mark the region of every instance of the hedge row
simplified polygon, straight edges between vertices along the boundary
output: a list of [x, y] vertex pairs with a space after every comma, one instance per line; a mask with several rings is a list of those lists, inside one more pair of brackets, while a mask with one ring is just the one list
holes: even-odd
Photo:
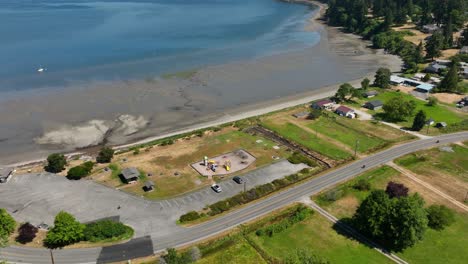
[[240, 193], [234, 196], [221, 201], [215, 203], [208, 206], [209, 211], [205, 214], [194, 211], [189, 212], [183, 215], [179, 218], [179, 222], [184, 223], [196, 220], [207, 215], [213, 216], [224, 212], [229, 210], [234, 207], [245, 204], [265, 196], [275, 191], [297, 182], [309, 176], [308, 171], [304, 170], [297, 174], [293, 174], [281, 179], [277, 179], [272, 182], [257, 186], [245, 192]]
[[266, 235], [270, 237], [285, 230], [289, 228], [295, 224], [303, 221], [313, 214], [313, 211], [309, 208], [303, 205], [300, 205], [291, 216], [287, 217], [276, 223], [263, 228], [259, 229], [255, 232], [257, 236], [262, 236]]

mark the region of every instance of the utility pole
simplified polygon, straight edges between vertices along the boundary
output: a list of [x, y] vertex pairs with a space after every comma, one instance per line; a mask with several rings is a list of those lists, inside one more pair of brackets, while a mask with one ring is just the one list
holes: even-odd
[[358, 143], [359, 145], [359, 140], [356, 140], [355, 148], [354, 153], [354, 157], [356, 157], [357, 153]]
[[244, 194], [246, 191], [246, 181], [244, 179]]
[[55, 264], [53, 254], [52, 249], [50, 249], [51, 263], [54, 264]]

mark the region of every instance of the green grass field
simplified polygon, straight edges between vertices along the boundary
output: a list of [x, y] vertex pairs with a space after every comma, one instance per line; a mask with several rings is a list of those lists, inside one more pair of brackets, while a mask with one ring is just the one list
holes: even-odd
[[247, 264], [258, 264], [267, 263], [253, 247], [244, 239], [240, 238], [231, 245], [221, 250], [208, 255], [196, 262], [198, 264], [219, 264], [217, 263], [230, 264], [244, 263]]
[[299, 249], [309, 250], [316, 255], [326, 259], [332, 263], [390, 263], [392, 262], [376, 251], [356, 241], [339, 234], [332, 228], [332, 223], [317, 213], [305, 221], [297, 224], [279, 234], [272, 237], [265, 236], [257, 237], [254, 233], [250, 234], [251, 238], [265, 251], [270, 255], [279, 259], [283, 258], [289, 254], [294, 250]]
[[425, 175], [431, 175], [435, 170], [458, 178], [468, 183], [468, 148], [457, 145], [450, 145], [454, 152], [448, 152], [439, 150], [439, 148], [434, 148], [429, 150], [425, 150], [403, 156], [395, 161], [397, 164], [407, 168], [418, 174]]
[[384, 140], [362, 132], [363, 131], [357, 131], [350, 127], [337, 122], [333, 119], [328, 118], [324, 117], [320, 117], [320, 118], [307, 126], [312, 129], [317, 131], [322, 134], [326, 135], [335, 139], [354, 149], [357, 142], [357, 151], [362, 153], [377, 149], [382, 147], [387, 144]]
[[[452, 124], [457, 123], [468, 117], [460, 113], [457, 113], [449, 109], [449, 107], [441, 104], [434, 106], [428, 106], [425, 101], [420, 100], [411, 95], [400, 92], [388, 91], [379, 94], [371, 100], [378, 99], [385, 103], [389, 100], [394, 97], [400, 96], [406, 100], [413, 100], [416, 104], [416, 108], [414, 112], [414, 116], [419, 110], [423, 110], [426, 114], [427, 118], [431, 117], [437, 122], [445, 122], [449, 125]], [[399, 122], [400, 125], [408, 127], [410, 128], [414, 117], [410, 117], [405, 121]]]
[[[464, 213], [456, 213], [456, 220], [454, 224], [441, 231], [435, 231], [428, 228], [425, 235], [424, 239], [411, 248], [405, 250], [397, 254], [408, 262], [421, 264], [430, 263], [448, 263], [446, 264], [464, 263], [468, 256], [468, 225], [468, 214]], [[326, 200], [326, 194], [323, 193], [313, 199], [326, 210], [339, 218], [350, 217], [354, 214], [356, 208], [359, 204], [369, 193], [369, 191], [360, 191], [353, 188], [354, 183], [360, 179], [367, 179], [371, 185], [371, 189], [384, 189], [389, 180], [394, 180], [398, 177], [399, 172], [388, 166], [382, 166], [382, 167], [366, 172], [349, 182], [342, 184], [334, 189], [342, 192], [340, 198], [335, 201], [330, 201]], [[458, 153], [457, 157], [462, 156]]]
[[291, 123], [287, 123], [282, 125], [277, 125], [270, 122], [264, 122], [264, 125], [268, 128], [278, 133], [284, 137], [291, 140], [296, 142], [319, 153], [336, 160], [341, 160], [350, 158], [351, 154], [330, 143], [323, 140], [319, 139], [314, 135]]

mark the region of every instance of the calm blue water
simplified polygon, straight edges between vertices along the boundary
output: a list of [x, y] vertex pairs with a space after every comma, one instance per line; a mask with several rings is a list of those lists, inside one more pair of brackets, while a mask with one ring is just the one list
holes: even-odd
[[[0, 0], [0, 91], [7, 91], [48, 86], [63, 86], [75, 81], [92, 80], [142, 78], [179, 71], [201, 66], [266, 55], [287, 50], [303, 48], [318, 42], [318, 33], [303, 31], [305, 20], [311, 13], [309, 7], [272, 0], [92, 0]], [[40, 74], [35, 71], [41, 67], [46, 68], [46, 74]]]

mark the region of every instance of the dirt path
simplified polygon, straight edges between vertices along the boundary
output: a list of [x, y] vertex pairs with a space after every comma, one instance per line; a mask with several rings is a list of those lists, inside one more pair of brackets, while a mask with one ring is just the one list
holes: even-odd
[[400, 172], [415, 182], [421, 185], [435, 193], [444, 198], [454, 205], [460, 208], [466, 212], [468, 212], [468, 207], [451, 196], [441, 191], [430, 184], [420, 179], [414, 174], [410, 171], [406, 169], [399, 166], [392, 162], [389, 162], [388, 165]]

